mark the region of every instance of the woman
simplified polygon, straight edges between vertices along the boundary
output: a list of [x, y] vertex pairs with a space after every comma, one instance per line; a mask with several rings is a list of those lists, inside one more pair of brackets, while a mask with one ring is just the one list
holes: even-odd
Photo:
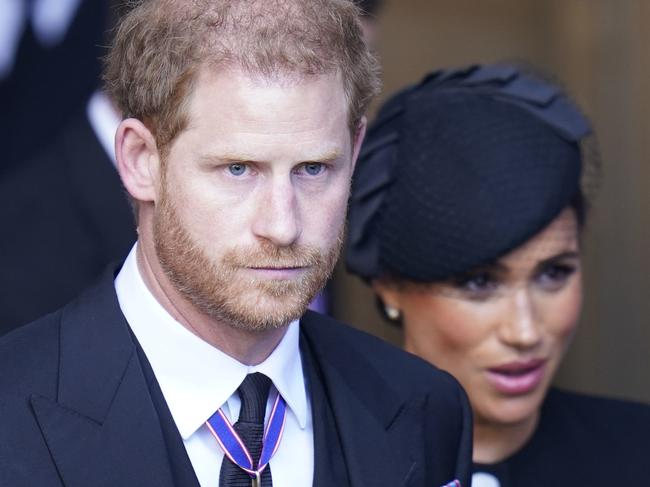
[[589, 125], [569, 99], [558, 88], [509, 66], [476, 66], [464, 70], [432, 73], [416, 86], [399, 93], [385, 104], [368, 136], [358, 164], [352, 192], [347, 260], [348, 268], [372, 284], [387, 318], [403, 325], [405, 348], [453, 374], [467, 390], [474, 414], [474, 487], [585, 485], [650, 485], [650, 409], [646, 406], [573, 394], [549, 387], [576, 327], [582, 301], [581, 235], [586, 209], [583, 187], [586, 161], [581, 145], [590, 132]]

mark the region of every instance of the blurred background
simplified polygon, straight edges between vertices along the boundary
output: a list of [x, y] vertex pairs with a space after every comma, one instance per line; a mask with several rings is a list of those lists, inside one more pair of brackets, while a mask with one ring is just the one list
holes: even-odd
[[[585, 238], [586, 303], [581, 326], [556, 382], [574, 390], [650, 401], [650, 369], [647, 365], [650, 348], [650, 149], [650, 2], [639, 0], [385, 0], [370, 33], [384, 69], [384, 92], [372, 108], [370, 117], [383, 98], [435, 68], [460, 66], [480, 62], [514, 61], [530, 64], [560, 81], [592, 120], [599, 138], [603, 175]], [[107, 27], [111, 25], [119, 2], [106, 0], [0, 0], [0, 191], [0, 223], [4, 228], [0, 244], [0, 308], [7, 309], [19, 302], [11, 293], [17, 280], [25, 282], [27, 308], [0, 316], [0, 334], [20, 323], [59, 306], [93, 278], [108, 261], [119, 257], [127, 250], [134, 235], [127, 206], [112, 203], [116, 194], [123, 199], [116, 179], [107, 184], [114, 171], [108, 154], [100, 154], [101, 128], [110, 128], [110, 105], [106, 102], [92, 104]], [[332, 315], [399, 345], [400, 331], [383, 321], [375, 309], [369, 288], [339, 267], [328, 290]], [[33, 276], [26, 272], [14, 250], [26, 248], [26, 242], [34, 242], [46, 263], [37, 265]], [[87, 228], [83, 236], [70, 237], [85, 247], [64, 258], [55, 248], [73, 245], [62, 238], [80, 226]], [[37, 307], [33, 298], [54, 287], [62, 292]], [[70, 278], [55, 266], [68, 269], [84, 260], [85, 268]], [[56, 151], [70, 155], [62, 162], [42, 158]], [[23, 228], [36, 215], [48, 224], [48, 230], [40, 230], [39, 223]], [[83, 119], [84, 131], [68, 129], [76, 119]], [[95, 213], [87, 212], [85, 206], [104, 198]], [[53, 211], [57, 201], [70, 199], [65, 209]], [[58, 234], [56, 242], [50, 243], [44, 235]], [[90, 247], [104, 250], [92, 256], [87, 252]], [[70, 154], [83, 157], [72, 164]], [[65, 139], [65, 152], [58, 141]], [[63, 217], [63, 210], [74, 216]]]

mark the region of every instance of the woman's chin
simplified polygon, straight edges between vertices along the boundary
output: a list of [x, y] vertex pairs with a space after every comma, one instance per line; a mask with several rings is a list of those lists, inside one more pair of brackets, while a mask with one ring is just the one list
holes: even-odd
[[505, 427], [514, 426], [536, 422], [546, 391], [545, 387], [543, 390], [535, 391], [528, 394], [515, 396], [509, 395], [499, 395], [484, 401], [481, 406], [477, 407], [473, 402], [474, 406], [477, 426], [489, 424], [493, 426], [501, 425]]

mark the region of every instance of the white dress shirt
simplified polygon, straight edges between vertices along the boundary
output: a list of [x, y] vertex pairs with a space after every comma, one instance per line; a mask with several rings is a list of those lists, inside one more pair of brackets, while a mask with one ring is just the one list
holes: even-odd
[[220, 469], [224, 453], [204, 423], [220, 406], [232, 424], [239, 417], [240, 401], [236, 391], [247, 374], [257, 372], [267, 375], [273, 382], [267, 408], [267, 420], [273, 402], [279, 390], [287, 405], [286, 423], [279, 448], [270, 463], [274, 487], [300, 487], [313, 485], [313, 433], [311, 407], [305, 384], [299, 346], [299, 325], [297, 321], [290, 324], [284, 337], [268, 358], [260, 365], [250, 366], [241, 363], [202, 340], [176, 321], [160, 304], [151, 293], [142, 279], [136, 260], [136, 244], [131, 251], [115, 281], [115, 286], [120, 306], [130, 326], [146, 354], [183, 441], [190, 460], [202, 487], [214, 487], [218, 485]]

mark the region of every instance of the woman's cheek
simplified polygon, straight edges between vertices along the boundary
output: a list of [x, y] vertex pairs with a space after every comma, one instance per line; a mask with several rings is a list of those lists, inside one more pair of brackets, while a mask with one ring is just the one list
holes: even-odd
[[440, 295], [426, 298], [414, 299], [403, 309], [407, 349], [437, 364], [447, 363], [451, 360], [458, 360], [458, 354], [462, 356], [481, 346], [484, 341], [488, 340], [491, 332], [494, 310], [488, 305], [465, 301]]
[[575, 333], [581, 312], [582, 304], [582, 282], [579, 275], [565, 290], [564, 289], [558, 299], [547, 301], [546, 306], [548, 311], [547, 317], [544, 321], [547, 325], [547, 329], [554, 339], [568, 343]]

